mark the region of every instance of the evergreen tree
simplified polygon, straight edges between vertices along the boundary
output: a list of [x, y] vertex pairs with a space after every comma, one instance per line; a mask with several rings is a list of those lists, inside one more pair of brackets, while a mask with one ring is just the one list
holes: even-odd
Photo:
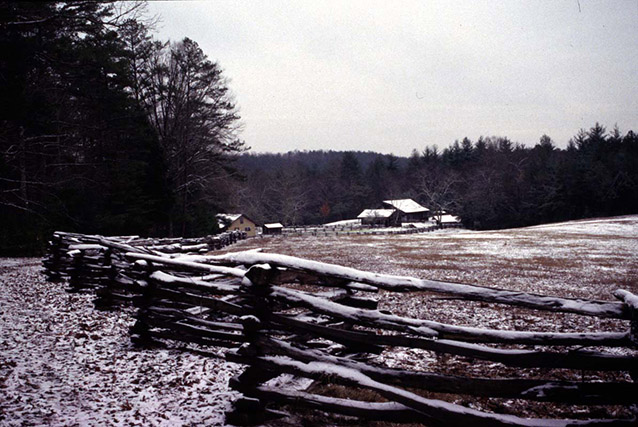
[[229, 159], [244, 146], [236, 137], [237, 115], [219, 67], [208, 60], [196, 43], [188, 39], [170, 46], [152, 40], [137, 15], [141, 2], [123, 3], [70, 1], [66, 2], [0, 2], [0, 48], [5, 54], [0, 57], [0, 213], [0, 253], [28, 253], [41, 249], [46, 238], [54, 229], [111, 234], [166, 234], [173, 221], [180, 221], [180, 231], [197, 234], [213, 230], [211, 209], [225, 202], [228, 197], [219, 183], [235, 173]]
[[[55, 229], [91, 231], [119, 230], [115, 224], [132, 225], [134, 216], [138, 225], [149, 226], [141, 212], [154, 209], [145, 206], [147, 198], [131, 198], [131, 212], [122, 212], [113, 199], [133, 194], [142, 194], [141, 182], [148, 183], [145, 155], [154, 149], [146, 121], [139, 121], [139, 110], [127, 95], [128, 74], [122, 67], [123, 50], [117, 31], [121, 18], [111, 4], [94, 2], [3, 2], [0, 27], [0, 45], [7, 54], [0, 57], [0, 89], [2, 93], [0, 148], [2, 159], [0, 163], [0, 208], [3, 219], [2, 240], [6, 252], [32, 251], [41, 248], [45, 236]], [[134, 180], [121, 180], [122, 176], [136, 177]]]

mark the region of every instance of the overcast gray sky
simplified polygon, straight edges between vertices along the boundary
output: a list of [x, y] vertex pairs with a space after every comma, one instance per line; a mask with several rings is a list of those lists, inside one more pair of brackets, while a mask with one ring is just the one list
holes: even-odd
[[208, 1], [150, 2], [148, 11], [161, 16], [157, 38], [178, 40], [186, 36], [196, 41], [212, 61], [218, 62], [228, 77], [244, 123], [243, 139], [257, 152], [281, 152], [298, 149], [369, 150], [404, 155], [433, 143], [442, 148], [467, 135], [473, 141], [482, 135], [506, 136], [531, 147], [546, 133], [562, 148], [580, 128], [591, 128], [597, 121], [611, 129], [616, 123], [623, 132], [632, 129], [638, 133], [638, 0], [592, 1], [344, 1], [243, 1]]

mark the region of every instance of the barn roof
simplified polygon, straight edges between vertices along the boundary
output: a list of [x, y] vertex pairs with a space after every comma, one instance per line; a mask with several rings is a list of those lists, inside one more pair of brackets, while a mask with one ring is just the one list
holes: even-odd
[[385, 204], [391, 206], [396, 209], [406, 214], [427, 212], [430, 210], [422, 206], [413, 200], [411, 199], [398, 199], [396, 200], [387, 200], [382, 202]]
[[395, 211], [394, 209], [366, 209], [356, 217], [361, 219], [368, 218], [390, 218]]

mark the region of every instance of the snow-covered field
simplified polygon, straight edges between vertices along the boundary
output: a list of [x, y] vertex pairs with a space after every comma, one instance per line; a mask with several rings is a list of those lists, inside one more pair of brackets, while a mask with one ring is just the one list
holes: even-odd
[[[235, 396], [227, 388], [228, 379], [241, 369], [222, 360], [174, 350], [157, 349], [137, 350], [130, 345], [128, 331], [132, 318], [130, 310], [103, 312], [93, 310], [92, 296], [65, 293], [63, 285], [44, 282], [38, 258], [0, 259], [0, 425], [222, 425], [224, 411]], [[226, 252], [262, 247], [268, 251], [350, 266], [376, 272], [478, 284], [545, 294], [613, 300], [611, 292], [618, 287], [638, 293], [638, 215], [490, 232], [473, 232], [455, 229], [422, 234], [383, 236], [281, 237], [246, 240], [228, 248]], [[430, 294], [399, 295], [383, 293], [380, 307], [396, 313], [458, 324], [508, 329], [579, 330], [615, 330], [626, 325], [617, 321], [562, 314], [543, 314], [521, 309], [506, 310], [492, 305], [445, 300]], [[442, 359], [416, 350], [385, 352], [381, 358], [390, 366], [430, 368], [435, 364], [443, 372], [483, 375], [493, 369], [499, 375], [516, 375], [515, 371], [483, 363], [468, 364], [454, 359]], [[486, 409], [504, 410], [492, 402], [455, 398], [455, 402]], [[571, 416], [575, 408], [564, 408], [562, 415]]]

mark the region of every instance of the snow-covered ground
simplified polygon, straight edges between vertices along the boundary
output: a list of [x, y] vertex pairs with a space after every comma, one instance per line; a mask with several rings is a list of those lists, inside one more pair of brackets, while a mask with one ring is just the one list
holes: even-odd
[[[175, 350], [158, 349], [138, 350], [130, 345], [128, 330], [133, 321], [130, 310], [102, 312], [93, 309], [92, 296], [65, 293], [63, 284], [47, 283], [40, 273], [40, 260], [31, 258], [0, 259], [0, 425], [222, 425], [224, 412], [235, 395], [227, 389], [228, 379], [242, 368], [222, 360]], [[638, 215], [488, 232], [475, 232], [454, 229], [411, 235], [364, 235], [315, 237], [309, 236], [246, 240], [225, 249], [229, 252], [260, 247], [267, 251], [291, 255], [383, 273], [485, 285], [560, 296], [613, 299], [611, 292], [618, 287], [638, 293]], [[609, 331], [627, 327], [622, 322], [565, 314], [547, 314], [521, 309], [504, 309], [495, 305], [445, 300], [431, 294], [400, 294], [382, 293], [380, 307], [399, 314], [457, 324], [516, 330]], [[458, 358], [438, 357], [425, 351], [396, 349], [382, 354], [379, 359], [388, 365], [437, 370], [452, 374], [517, 376], [517, 370], [479, 362], [470, 364]], [[468, 399], [457, 396], [451, 400], [476, 408], [503, 411], [502, 403]], [[534, 409], [519, 401], [516, 408], [524, 414], [539, 415]], [[573, 408], [567, 407], [550, 412], [557, 416], [572, 416]]]
[[358, 219], [351, 219], [349, 220], [342, 220], [324, 224], [323, 226], [326, 227], [336, 227], [343, 226], [341, 227], [350, 226], [356, 226], [361, 224], [361, 221]]
[[223, 414], [235, 395], [227, 389], [228, 379], [239, 371], [240, 367], [215, 358], [208, 358], [181, 351], [160, 349], [138, 350], [130, 345], [128, 329], [133, 322], [130, 310], [103, 312], [93, 309], [92, 296], [65, 293], [63, 284], [47, 283], [41, 274], [40, 260], [31, 258], [0, 259], [0, 426], [42, 425], [66, 426], [81, 425], [162, 425], [169, 426], [192, 425], [223, 425]]

